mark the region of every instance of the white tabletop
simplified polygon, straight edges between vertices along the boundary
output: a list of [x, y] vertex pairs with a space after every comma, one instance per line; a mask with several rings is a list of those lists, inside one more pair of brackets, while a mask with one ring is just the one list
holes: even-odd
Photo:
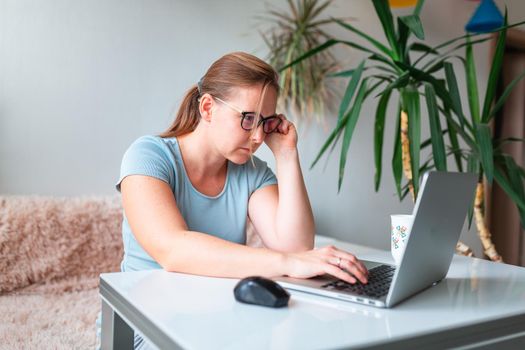
[[[166, 272], [161, 270], [104, 274], [100, 278], [110, 286], [114, 292], [131, 303], [137, 310], [176, 343], [186, 349], [208, 349], [212, 348], [243, 349], [309, 349], [332, 348], [381, 344], [397, 339], [411, 338], [417, 336], [500, 319], [499, 326], [504, 327], [504, 319], [516, 315], [525, 315], [525, 268], [459, 256], [454, 256], [452, 265], [446, 279], [436, 286], [415, 296], [391, 309], [382, 309], [291, 291], [292, 297], [288, 308], [274, 309], [239, 303], [234, 299], [233, 289], [238, 280], [234, 279], [214, 278]], [[336, 245], [355, 253], [360, 259], [393, 262], [388, 252], [336, 241]], [[317, 245], [331, 242], [325, 240]]]

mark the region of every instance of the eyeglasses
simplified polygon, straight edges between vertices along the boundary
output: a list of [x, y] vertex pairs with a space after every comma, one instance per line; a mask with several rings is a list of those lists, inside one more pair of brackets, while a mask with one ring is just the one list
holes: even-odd
[[282, 121], [277, 115], [273, 115], [266, 117], [260, 115], [260, 119], [256, 126], [255, 126], [256, 116], [256, 112], [247, 112], [240, 109], [217, 97], [213, 97], [213, 98], [234, 110], [240, 113], [242, 117], [241, 120], [241, 128], [247, 131], [251, 131], [255, 127], [259, 127], [263, 123], [263, 129], [264, 133], [269, 134], [275, 131], [281, 123]]

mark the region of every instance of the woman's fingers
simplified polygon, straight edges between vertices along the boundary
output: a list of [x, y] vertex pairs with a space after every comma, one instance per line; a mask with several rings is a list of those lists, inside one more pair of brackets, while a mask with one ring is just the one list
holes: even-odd
[[342, 259], [340, 265], [339, 263], [340, 268], [345, 270], [349, 272], [354, 276], [358, 278], [360, 282], [366, 284], [368, 280], [367, 279], [367, 275], [362, 271], [360, 269], [357, 264], [352, 263], [348, 260]]
[[326, 264], [325, 267], [325, 273], [329, 274], [339, 279], [349, 283], [351, 284], [355, 284], [357, 280], [351, 275], [343, 270], [331, 264]]
[[358, 260], [355, 256], [347, 252], [343, 251], [339, 249], [334, 246], [329, 246], [324, 248], [325, 252], [329, 254], [329, 258], [327, 260], [328, 263], [335, 266], [341, 270], [345, 270], [350, 273], [358, 279], [363, 283], [367, 283], [368, 279], [368, 271], [362, 262]]
[[289, 122], [283, 114], [279, 114], [278, 116], [282, 121], [280, 125], [279, 126], [279, 131], [284, 134], [288, 134], [288, 132], [290, 128], [291, 123]]
[[335, 248], [333, 254], [337, 257], [342, 259], [348, 261], [356, 266], [361, 272], [367, 276], [368, 276], [368, 271], [363, 263], [358, 259], [354, 255], [339, 249]]

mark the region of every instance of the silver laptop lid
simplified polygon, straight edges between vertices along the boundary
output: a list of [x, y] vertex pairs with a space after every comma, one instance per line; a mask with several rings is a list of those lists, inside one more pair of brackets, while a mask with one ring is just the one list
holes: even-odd
[[417, 200], [413, 212], [414, 220], [404, 255], [400, 264], [396, 270], [386, 302], [389, 307], [430, 286], [435, 282], [442, 280], [447, 274], [466, 216], [469, 206], [472, 202], [477, 181], [477, 174], [469, 173], [441, 172], [429, 172], [424, 175]]

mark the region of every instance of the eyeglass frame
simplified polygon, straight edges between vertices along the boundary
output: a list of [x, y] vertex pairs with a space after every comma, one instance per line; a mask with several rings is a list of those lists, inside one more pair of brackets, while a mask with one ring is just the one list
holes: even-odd
[[257, 128], [262, 124], [265, 124], [267, 120], [273, 119], [277, 119], [279, 121], [278, 122], [274, 129], [269, 132], [266, 132], [263, 125], [263, 132], [266, 134], [270, 134], [274, 132], [279, 126], [282, 122], [282, 119], [277, 116], [279, 115], [275, 114], [267, 117], [265, 117], [261, 114], [258, 115], [260, 115], [260, 119], [256, 126], [251, 128], [252, 129], [247, 129], [243, 127], [243, 122], [247, 115], [250, 114], [256, 114], [256, 112], [246, 111], [234, 106], [227, 102], [215, 96], [210, 95], [211, 97], [215, 99], [234, 110], [240, 113], [242, 117], [240, 125], [242, 129], [246, 131], [250, 131]]

